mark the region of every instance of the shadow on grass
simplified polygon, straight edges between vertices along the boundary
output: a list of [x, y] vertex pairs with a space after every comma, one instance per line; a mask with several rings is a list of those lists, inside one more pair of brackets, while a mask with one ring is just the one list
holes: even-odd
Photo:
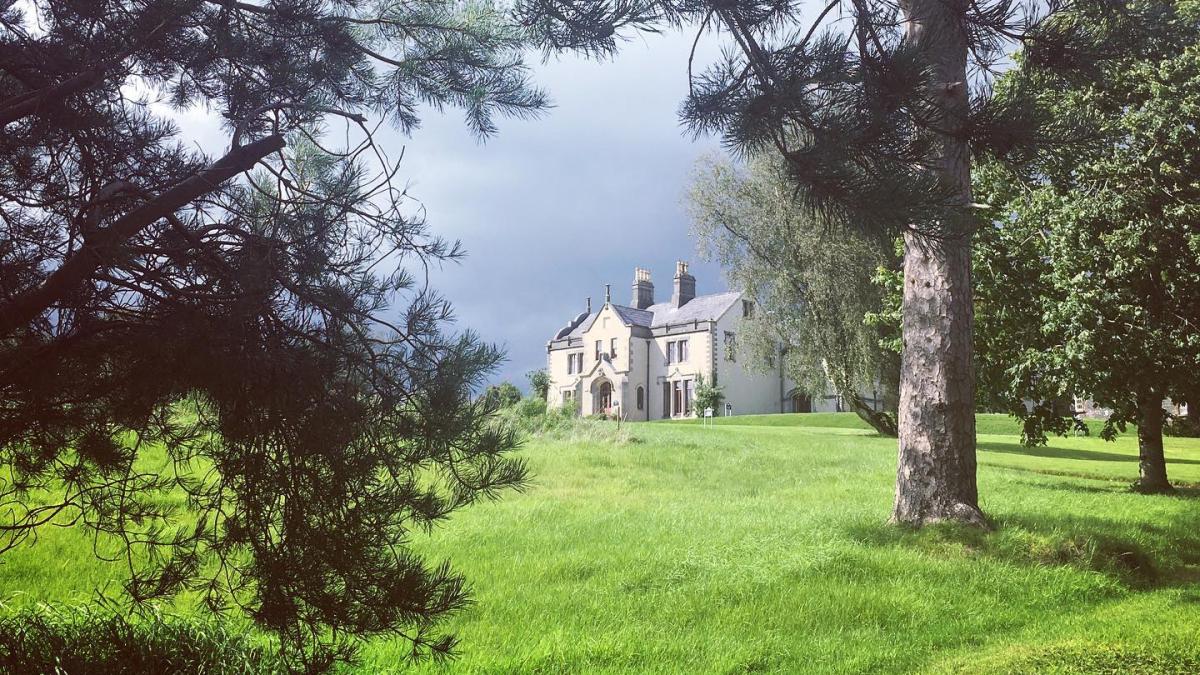
[[[1131, 481], [1123, 481], [1107, 478], [1095, 478], [1088, 476], [1079, 476], [1088, 480], [1103, 481], [1106, 485], [1085, 485], [1075, 482], [1064, 481], [1055, 483], [1036, 481], [1015, 481], [1020, 485], [1034, 489], [1081, 494], [1096, 494], [1119, 495], [1134, 493]], [[1200, 497], [1200, 487], [1196, 487], [1189, 483], [1175, 484], [1175, 493], [1153, 495], [1162, 498], [1196, 499]], [[1002, 468], [1013, 468], [1000, 465], [993, 465]]]
[[[1112, 452], [1046, 446], [1026, 447], [1018, 443], [990, 442], [982, 442], [977, 445], [979, 451], [1023, 455], [1034, 457], [1089, 461], [1100, 461], [1137, 462], [1139, 457], [1135, 454], [1128, 454]], [[1193, 465], [1200, 465], [1200, 460], [1190, 459], [1168, 458], [1166, 464]]]
[[858, 542], [871, 546], [904, 548], [943, 558], [988, 558], [1015, 564], [1039, 566], [1065, 566], [1104, 574], [1131, 589], [1142, 590], [1174, 586], [1189, 586], [1200, 580], [1200, 510], [1190, 509], [1162, 524], [1132, 523], [1126, 520], [1096, 516], [1063, 516], [1044, 513], [1000, 516], [994, 520], [995, 530], [989, 531], [953, 523], [934, 524], [918, 530], [879, 523], [861, 523], [851, 528], [849, 534]]

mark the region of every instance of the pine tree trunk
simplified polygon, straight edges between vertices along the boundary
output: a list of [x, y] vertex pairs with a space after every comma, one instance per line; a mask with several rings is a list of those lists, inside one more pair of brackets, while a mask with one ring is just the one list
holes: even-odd
[[[899, 416], [899, 453], [893, 522], [917, 526], [946, 519], [987, 526], [978, 505], [975, 450], [973, 343], [973, 306], [971, 283], [971, 229], [965, 217], [958, 221], [923, 224], [905, 234], [904, 285], [902, 320], [903, 343]], [[900, 4], [907, 23], [907, 37], [921, 50], [933, 76], [928, 97], [936, 109], [930, 126], [944, 130], [928, 166], [965, 206], [971, 200], [970, 156], [966, 141], [956, 132], [963, 127], [969, 109], [967, 95], [967, 37], [964, 31], [966, 0], [908, 0]]]
[[1138, 427], [1139, 455], [1139, 481], [1133, 485], [1135, 490], [1146, 493], [1167, 493], [1175, 491], [1168, 481], [1163, 445], [1163, 430], [1164, 412], [1162, 408], [1162, 397], [1150, 392], [1144, 392], [1138, 395], [1139, 416]]

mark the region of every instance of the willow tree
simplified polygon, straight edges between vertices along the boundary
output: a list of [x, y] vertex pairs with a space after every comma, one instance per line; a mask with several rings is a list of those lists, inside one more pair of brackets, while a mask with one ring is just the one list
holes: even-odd
[[[701, 247], [722, 265], [732, 285], [752, 295], [760, 309], [743, 321], [738, 343], [751, 366], [770, 370], [781, 365], [800, 390], [811, 396], [824, 396], [831, 386], [847, 407], [881, 434], [895, 437], [899, 382], [899, 354], [882, 346], [889, 336], [866, 320], [882, 310], [884, 290], [872, 280], [877, 269], [894, 267], [894, 245], [886, 239], [869, 237], [859, 231], [815, 218], [795, 202], [785, 164], [774, 155], [763, 155], [740, 167], [729, 160], [704, 159], [689, 192], [688, 203]], [[885, 402], [882, 411], [862, 397], [860, 391], [875, 389]]]
[[[797, 203], [829, 220], [903, 237], [905, 273], [898, 465], [893, 521], [913, 525], [948, 519], [984, 525], [976, 483], [970, 239], [979, 221], [971, 194], [971, 160], [980, 154], [1020, 160], [1028, 148], [1046, 142], [1037, 100], [1019, 94], [999, 99], [989, 96], [987, 75], [1011, 50], [1021, 46], [1031, 67], [1059, 72], [1082, 72], [1105, 51], [1098, 43], [1112, 22], [1138, 23], [1124, 3], [994, 0], [834, 0], [813, 5], [786, 0], [519, 0], [516, 13], [546, 50], [574, 50], [601, 55], [614, 51], [627, 31], [683, 26], [724, 35], [730, 44], [720, 61], [699, 72], [688, 65], [690, 91], [680, 110], [684, 123], [695, 133], [717, 133], [735, 153], [774, 152], [786, 162]], [[1076, 8], [1096, 8], [1092, 16], [1079, 16]]]
[[[445, 565], [431, 564], [410, 550], [411, 538], [462, 506], [522, 482], [524, 466], [507, 455], [515, 440], [473, 395], [501, 355], [474, 336], [450, 332], [451, 308], [420, 280], [423, 266], [460, 258], [462, 247], [434, 236], [406, 203], [395, 159], [373, 141], [373, 130], [383, 121], [410, 130], [421, 105], [461, 107], [474, 134], [491, 134], [498, 115], [535, 115], [547, 101], [527, 80], [521, 36], [489, 2], [237, 2], [221, 0], [29, 0], [0, 8], [0, 549], [36, 544], [38, 528], [77, 523], [95, 534], [98, 553], [129, 565], [128, 594], [142, 602], [191, 591], [215, 611], [237, 606], [278, 636], [296, 665], [318, 669], [351, 654], [356, 637], [404, 635], [417, 653], [445, 653], [454, 641], [436, 630], [437, 622], [467, 602], [462, 578]], [[175, 112], [207, 112], [223, 122], [224, 136], [210, 140], [182, 136]]]

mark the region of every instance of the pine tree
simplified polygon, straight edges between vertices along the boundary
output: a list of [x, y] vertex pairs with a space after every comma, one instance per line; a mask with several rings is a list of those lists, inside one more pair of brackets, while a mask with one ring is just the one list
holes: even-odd
[[[435, 237], [412, 213], [395, 178], [400, 166], [372, 138], [376, 122], [412, 129], [419, 105], [461, 107], [474, 134], [491, 134], [498, 115], [534, 116], [547, 104], [521, 64], [522, 37], [490, 3], [179, 0], [33, 0], [0, 8], [0, 464], [0, 551], [27, 542], [39, 527], [74, 522], [89, 528], [129, 566], [128, 592], [139, 603], [193, 590], [212, 610], [239, 607], [280, 638], [294, 664], [317, 670], [352, 654], [355, 639], [384, 634], [408, 637], [416, 654], [447, 653], [455, 641], [436, 630], [438, 621], [467, 602], [462, 577], [444, 565], [432, 567], [409, 549], [411, 538], [467, 504], [521, 483], [525, 467], [507, 455], [516, 437], [492, 421], [492, 406], [473, 397], [501, 355], [472, 334], [449, 334], [450, 307], [414, 275], [422, 266], [461, 258], [461, 246]], [[215, 158], [189, 145], [170, 109], [209, 112], [222, 118], [229, 146]], [[181, 492], [187, 509], [172, 507]]]

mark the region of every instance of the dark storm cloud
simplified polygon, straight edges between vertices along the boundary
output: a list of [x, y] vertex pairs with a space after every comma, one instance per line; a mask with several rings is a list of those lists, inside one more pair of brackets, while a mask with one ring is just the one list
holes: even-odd
[[[569, 58], [535, 67], [536, 81], [551, 93], [556, 107], [540, 120], [502, 122], [499, 134], [482, 145], [473, 140], [454, 111], [428, 117], [409, 139], [392, 133], [386, 137], [393, 154], [405, 145], [403, 174], [412, 182], [410, 192], [424, 205], [431, 230], [444, 237], [461, 239], [470, 254], [462, 264], [449, 266], [433, 275], [433, 286], [454, 303], [460, 329], [470, 328], [506, 348], [509, 360], [495, 378], [525, 385], [524, 373], [545, 364], [545, 342], [568, 319], [582, 310], [589, 295], [597, 306], [603, 301], [604, 283], [612, 284], [614, 301], [628, 304], [634, 266], [650, 267], [659, 298], [670, 296], [675, 259], [691, 260], [700, 293], [725, 290], [718, 268], [699, 262], [682, 201], [697, 158], [718, 148], [715, 139], [691, 140], [678, 122], [677, 110], [687, 91], [686, 64], [692, 36], [671, 35], [630, 42], [614, 61], [598, 63]], [[706, 40], [697, 63], [709, 62], [717, 50]]]

